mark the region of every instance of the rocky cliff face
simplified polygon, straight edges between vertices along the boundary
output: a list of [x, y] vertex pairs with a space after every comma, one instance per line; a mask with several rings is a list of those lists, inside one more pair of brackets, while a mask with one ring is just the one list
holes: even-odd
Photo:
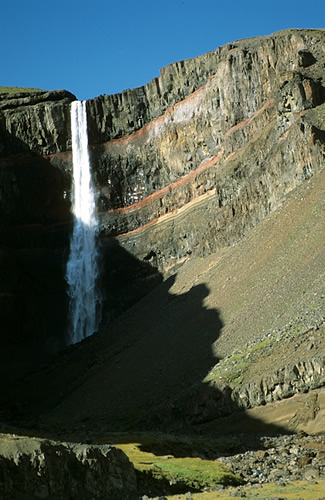
[[[163, 70], [160, 77], [144, 88], [127, 92], [115, 98], [98, 98], [88, 103], [90, 121], [93, 125], [92, 143], [102, 141], [92, 145], [93, 162], [100, 194], [99, 205], [103, 234], [115, 236], [128, 251], [150, 262], [164, 272], [193, 254], [206, 254], [222, 246], [236, 242], [245, 232], [278, 206], [288, 192], [319, 170], [324, 159], [324, 83], [323, 78], [324, 50], [324, 33], [317, 31], [288, 31], [261, 39], [244, 40], [224, 47], [195, 60], [176, 64]], [[100, 106], [106, 109], [104, 118], [100, 120]], [[134, 120], [130, 119], [127, 109], [134, 109]]]
[[[135, 263], [132, 281], [141, 284], [135, 291], [129, 284], [119, 298], [108, 297], [110, 310], [122, 310], [129, 302], [123, 298], [131, 295], [133, 301], [150, 287], [147, 276], [159, 278], [159, 273], [167, 274], [191, 255], [205, 255], [223, 246], [234, 244], [253, 226], [279, 206], [286, 194], [317, 172], [324, 163], [325, 133], [324, 30], [288, 30], [267, 37], [237, 41], [197, 58], [169, 65], [146, 86], [111, 96], [100, 96], [87, 102], [90, 145], [94, 179], [98, 192], [98, 211], [100, 219], [104, 270], [107, 255], [122, 271], [126, 255]], [[6, 330], [10, 337], [23, 329], [20, 321], [11, 320], [19, 300], [25, 332], [45, 332], [48, 319], [53, 313], [51, 294], [60, 293], [56, 309], [63, 312], [59, 325], [52, 328], [54, 339], [63, 326], [66, 313], [63, 273], [70, 227], [71, 147], [69, 106], [74, 97], [65, 91], [0, 96], [0, 177], [2, 257], [2, 300], [5, 305]], [[108, 289], [121, 280], [109, 270], [103, 272], [103, 288]], [[47, 294], [49, 267], [56, 277]], [[43, 271], [39, 274], [39, 265], [45, 258]], [[44, 295], [48, 298], [44, 320]], [[51, 267], [46, 260], [52, 252]]]
[[6, 353], [3, 365], [9, 364], [12, 375], [18, 375], [33, 360], [64, 345], [64, 338], [67, 310], [64, 276], [64, 262], [69, 243], [70, 213], [70, 202], [66, 194], [71, 188], [70, 172], [66, 169], [63, 160], [56, 164], [48, 155], [57, 151], [65, 151], [70, 147], [69, 116], [69, 104], [75, 97], [65, 91], [9, 94], [0, 94], [0, 271], [1, 350]]
[[0, 127], [1, 132], [0, 145], [0, 151], [1, 157], [9, 155], [16, 155], [20, 153], [33, 153], [41, 155], [45, 155], [53, 153], [66, 151], [71, 149], [70, 122], [69, 103], [76, 99], [74, 95], [64, 90], [50, 91], [22, 92], [9, 94], [5, 93], [0, 95]]

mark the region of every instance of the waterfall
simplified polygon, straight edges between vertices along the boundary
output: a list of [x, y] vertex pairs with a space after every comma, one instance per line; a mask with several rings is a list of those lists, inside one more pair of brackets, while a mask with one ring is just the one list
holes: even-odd
[[70, 298], [69, 323], [69, 339], [72, 344], [79, 342], [96, 331], [99, 323], [101, 301], [97, 286], [99, 267], [98, 259], [99, 255], [96, 242], [98, 229], [95, 207], [95, 197], [91, 177], [88, 146], [86, 101], [73, 101], [71, 105], [71, 122], [73, 169], [73, 204], [74, 224], [70, 244], [70, 253], [66, 270], [66, 280], [68, 284], [68, 294]]

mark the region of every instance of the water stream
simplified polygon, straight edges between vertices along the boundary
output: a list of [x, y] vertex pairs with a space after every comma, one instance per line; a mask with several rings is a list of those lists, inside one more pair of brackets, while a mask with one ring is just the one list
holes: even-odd
[[95, 197], [91, 176], [91, 169], [89, 157], [88, 144], [86, 101], [74, 101], [71, 105], [71, 123], [73, 166], [73, 187], [72, 196], [74, 220], [74, 225], [70, 243], [70, 253], [66, 270], [66, 280], [68, 284], [68, 293], [70, 298], [69, 319], [69, 343], [73, 344], [79, 342], [96, 331], [99, 323], [101, 302], [100, 295], [97, 285], [99, 269], [98, 261], [99, 255], [97, 244], [98, 225], [96, 216]]

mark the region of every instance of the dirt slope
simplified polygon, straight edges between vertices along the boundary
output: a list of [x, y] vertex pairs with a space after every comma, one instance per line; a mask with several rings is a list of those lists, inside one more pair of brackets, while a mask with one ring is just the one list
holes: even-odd
[[[163, 407], [194, 384], [200, 384], [219, 359], [228, 355], [236, 348], [266, 333], [299, 322], [323, 323], [325, 288], [325, 169], [292, 193], [276, 212], [262, 222], [234, 247], [225, 249], [205, 259], [190, 260], [180, 268], [176, 276], [172, 276], [121, 317], [108, 329], [60, 355], [51, 365], [25, 379], [9, 390], [6, 396], [12, 418], [34, 426], [65, 430], [83, 426], [88, 429], [116, 429], [134, 425], [156, 406]], [[279, 356], [270, 367], [265, 361], [265, 370], [272, 369], [286, 361]]]

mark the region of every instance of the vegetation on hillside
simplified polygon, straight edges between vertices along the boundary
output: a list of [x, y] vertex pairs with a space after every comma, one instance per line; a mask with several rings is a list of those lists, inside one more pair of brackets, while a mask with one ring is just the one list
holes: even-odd
[[42, 92], [42, 89], [37, 88], [21, 87], [12, 87], [0, 86], [0, 94], [12, 94], [26, 92], [26, 93], [31, 92]]

